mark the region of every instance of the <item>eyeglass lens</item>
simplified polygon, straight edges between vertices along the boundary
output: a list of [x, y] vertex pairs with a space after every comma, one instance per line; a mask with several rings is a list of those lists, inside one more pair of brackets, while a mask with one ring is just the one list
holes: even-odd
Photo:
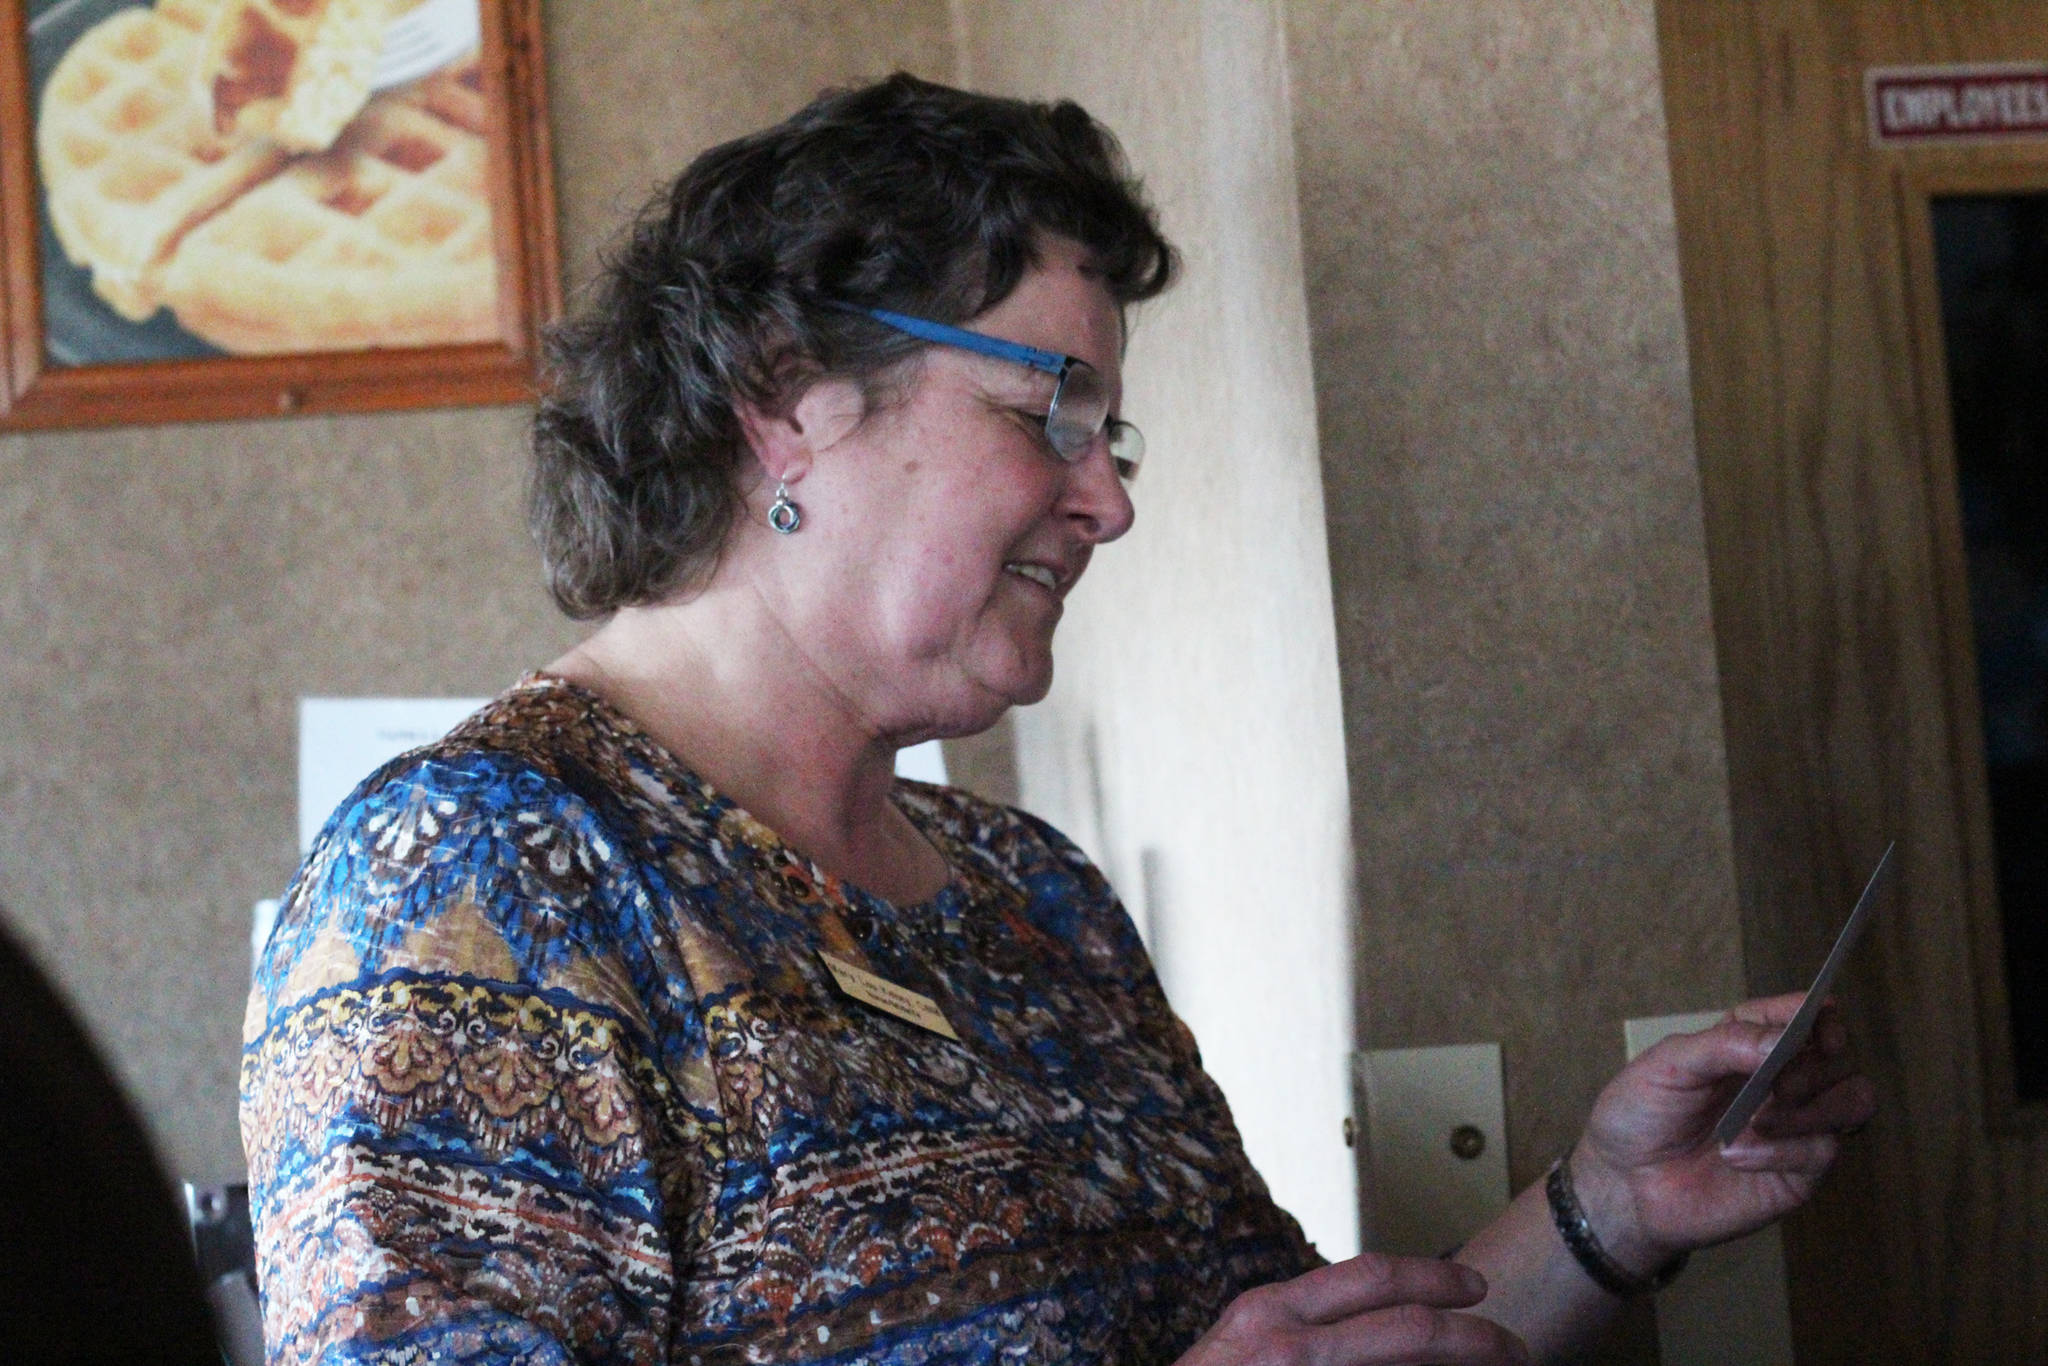
[[1143, 433], [1133, 424], [1119, 420], [1111, 420], [1108, 426], [1111, 459], [1119, 475], [1126, 482], [1136, 479], [1146, 451]]
[[1049, 442], [1064, 459], [1077, 460], [1107, 425], [1111, 456], [1120, 476], [1127, 480], [1134, 477], [1143, 458], [1144, 440], [1136, 427], [1120, 420], [1111, 421], [1108, 416], [1108, 392], [1099, 372], [1084, 362], [1073, 359], [1068, 367], [1047, 417], [1046, 431]]

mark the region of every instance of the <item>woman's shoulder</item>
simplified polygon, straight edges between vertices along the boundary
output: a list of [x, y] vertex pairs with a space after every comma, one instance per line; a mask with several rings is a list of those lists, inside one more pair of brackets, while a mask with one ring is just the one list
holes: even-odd
[[1087, 854], [1050, 823], [1022, 809], [982, 797], [962, 788], [909, 779], [898, 779], [896, 790], [898, 802], [920, 827], [970, 856], [985, 871], [1016, 879], [1044, 873], [1101, 878]]
[[259, 978], [281, 989], [286, 978], [304, 978], [317, 959], [323, 981], [345, 966], [350, 980], [424, 962], [452, 972], [508, 979], [552, 977], [573, 962], [628, 952], [638, 922], [650, 912], [642, 868], [632, 856], [634, 787], [623, 735], [573, 693], [525, 680], [434, 742], [396, 757], [367, 776], [329, 818], [285, 895], [277, 924], [259, 967]]
[[1089, 855], [1051, 823], [1022, 809], [991, 801], [954, 787], [899, 780], [899, 801], [927, 833], [938, 838], [967, 877], [970, 895], [989, 898], [996, 908], [1069, 945], [1090, 973], [1132, 982], [1151, 977], [1150, 962], [1138, 933], [1114, 888]]
[[452, 859], [474, 861], [495, 841], [518, 848], [517, 861], [551, 857], [549, 832], [586, 828], [611, 787], [620, 782], [621, 749], [601, 723], [575, 709], [575, 698], [523, 682], [472, 714], [439, 739], [396, 756], [369, 773], [329, 817], [315, 841], [307, 869], [329, 859], [374, 856], [427, 868]]
[[539, 847], [531, 827], [582, 827], [650, 786], [634, 754], [638, 732], [624, 718], [581, 689], [544, 675], [529, 675], [435, 740], [397, 756], [368, 774], [330, 816], [315, 843], [315, 851], [352, 841], [388, 848], [426, 844], [466, 846], [477, 837], [477, 825], [527, 838], [526, 843]]

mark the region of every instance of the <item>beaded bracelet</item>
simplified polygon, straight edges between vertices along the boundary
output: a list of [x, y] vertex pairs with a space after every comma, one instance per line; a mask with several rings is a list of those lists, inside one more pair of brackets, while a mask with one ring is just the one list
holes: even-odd
[[1546, 1195], [1553, 1219], [1566, 1247], [1593, 1281], [1609, 1292], [1622, 1298], [1635, 1298], [1662, 1290], [1684, 1269], [1690, 1254], [1682, 1252], [1647, 1277], [1635, 1275], [1617, 1263], [1598, 1241], [1578, 1201], [1571, 1182], [1567, 1155], [1552, 1165], [1546, 1181]]

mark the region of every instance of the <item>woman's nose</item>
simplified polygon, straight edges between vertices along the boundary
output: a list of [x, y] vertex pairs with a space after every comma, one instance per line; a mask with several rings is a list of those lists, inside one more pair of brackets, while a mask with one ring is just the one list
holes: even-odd
[[1091, 543], [1111, 542], [1126, 533], [1134, 522], [1135, 509], [1126, 484], [1117, 473], [1106, 432], [1098, 435], [1069, 467], [1066, 496], [1066, 514], [1082, 528], [1086, 539]]

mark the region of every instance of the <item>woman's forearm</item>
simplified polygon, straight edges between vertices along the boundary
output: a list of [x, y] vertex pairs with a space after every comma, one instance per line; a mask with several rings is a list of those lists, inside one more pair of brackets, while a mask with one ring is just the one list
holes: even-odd
[[1612, 1319], [1624, 1301], [1596, 1284], [1566, 1247], [1552, 1219], [1541, 1181], [1522, 1191], [1499, 1217], [1458, 1252], [1455, 1259], [1481, 1272], [1488, 1284], [1488, 1294], [1471, 1312], [1484, 1315], [1521, 1336], [1540, 1361], [1557, 1361], [1590, 1343]]

